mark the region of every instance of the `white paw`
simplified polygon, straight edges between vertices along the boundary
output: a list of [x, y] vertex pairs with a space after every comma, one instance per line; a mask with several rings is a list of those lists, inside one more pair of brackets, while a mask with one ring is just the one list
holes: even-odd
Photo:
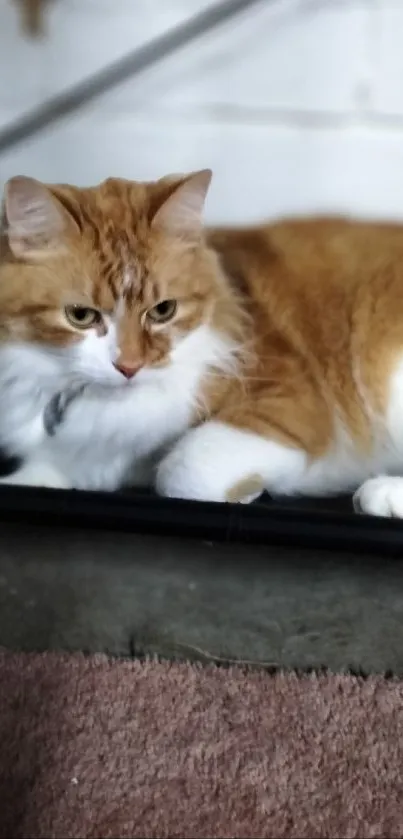
[[199, 500], [220, 501], [224, 500], [220, 487], [214, 479], [213, 471], [207, 462], [204, 467], [193, 457], [192, 448], [186, 439], [177, 444], [174, 448], [162, 461], [157, 469], [156, 482], [156, 489], [159, 494], [166, 497]]
[[264, 482], [259, 471], [262, 461], [261, 448], [267, 446], [267, 442], [245, 432], [211, 421], [187, 433], [161, 462], [157, 470], [156, 483], [157, 492], [163, 496], [204, 501], [250, 503], [264, 491]]
[[254, 486], [257, 490], [253, 492], [248, 491], [252, 482], [247, 478], [245, 482], [245, 491], [242, 491], [241, 481], [233, 488], [240, 491], [235, 494], [231, 486], [227, 489], [219, 475], [214, 474], [216, 470], [208, 466], [197, 471], [189, 461], [189, 466], [175, 451], [162, 462], [157, 472], [156, 488], [158, 493], [166, 497], [187, 499], [192, 500], [222, 502], [249, 504], [258, 498], [264, 490], [262, 481], [257, 488], [258, 481], [252, 476]]
[[28, 463], [9, 476], [0, 478], [0, 484], [45, 487], [57, 489], [68, 489], [72, 488], [71, 483], [57, 470], [53, 466], [43, 463]]
[[381, 476], [366, 481], [358, 490], [355, 494], [353, 500], [355, 511], [379, 516], [388, 517], [403, 518], [403, 478], [387, 476]]

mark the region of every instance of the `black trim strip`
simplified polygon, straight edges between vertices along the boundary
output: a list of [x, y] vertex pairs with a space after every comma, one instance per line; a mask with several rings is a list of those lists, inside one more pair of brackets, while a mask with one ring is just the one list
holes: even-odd
[[403, 555], [403, 521], [356, 515], [352, 512], [341, 512], [331, 508], [332, 501], [327, 509], [321, 509], [315, 500], [305, 500], [303, 506], [262, 501], [251, 505], [241, 505], [206, 503], [161, 498], [144, 493], [115, 493], [54, 490], [1, 485], [0, 490], [0, 523], [55, 525], [156, 535], [167, 537], [171, 536], [206, 540], [317, 549], [364, 552], [398, 556]]

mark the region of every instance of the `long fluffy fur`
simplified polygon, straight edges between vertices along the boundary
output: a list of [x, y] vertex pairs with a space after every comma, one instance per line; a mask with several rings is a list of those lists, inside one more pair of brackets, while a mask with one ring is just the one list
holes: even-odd
[[[30, 190], [45, 207], [46, 230], [16, 224], [22, 196], [5, 214], [0, 267], [0, 391], [6, 406], [0, 424], [0, 441], [9, 452], [44, 461], [61, 475], [60, 485], [114, 488], [135, 479], [151, 457], [151, 479], [163, 494], [214, 500], [250, 500], [265, 488], [274, 493], [326, 493], [365, 488], [356, 496], [364, 510], [403, 516], [403, 486], [395, 481], [403, 467], [403, 294], [403, 229], [400, 225], [363, 223], [341, 219], [292, 220], [244, 229], [212, 229], [202, 232], [201, 214], [209, 176], [198, 173], [145, 184], [112, 179], [90, 190], [67, 186], [15, 185], [29, 203]], [[51, 443], [42, 426], [44, 409], [59, 392], [84, 385], [83, 393], [66, 408], [66, 414]], [[84, 335], [71, 328], [63, 316], [63, 306], [73, 303], [92, 306], [104, 314], [103, 328]], [[151, 330], [144, 314], [161, 299], [178, 300], [178, 314], [167, 327]], [[123, 382], [112, 365], [117, 356], [142, 367], [132, 383]]]

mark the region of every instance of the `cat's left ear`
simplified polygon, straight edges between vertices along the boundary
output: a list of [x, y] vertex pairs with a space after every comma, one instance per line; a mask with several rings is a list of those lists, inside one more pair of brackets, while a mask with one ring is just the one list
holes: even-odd
[[209, 168], [193, 173], [179, 181], [178, 185], [158, 209], [152, 221], [152, 227], [160, 229], [169, 234], [181, 237], [187, 240], [196, 240], [200, 238], [203, 227], [203, 212], [206, 197], [213, 173]]
[[52, 254], [63, 248], [65, 235], [73, 223], [69, 215], [58, 200], [52, 194], [49, 188], [33, 178], [22, 176], [10, 178], [5, 187], [3, 205], [3, 213], [4, 231], [7, 237], [11, 251], [18, 259], [40, 259]]

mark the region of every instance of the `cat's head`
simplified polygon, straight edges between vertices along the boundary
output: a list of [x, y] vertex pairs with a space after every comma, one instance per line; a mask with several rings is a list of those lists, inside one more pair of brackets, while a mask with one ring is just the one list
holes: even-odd
[[131, 387], [146, 377], [158, 375], [180, 359], [190, 364], [193, 355], [209, 351], [208, 343], [215, 340], [231, 309], [231, 296], [214, 254], [206, 247], [203, 236], [202, 213], [211, 177], [210, 169], [185, 176], [171, 176], [149, 184], [109, 179], [97, 187], [84, 189], [68, 186], [48, 186], [28, 177], [13, 177], [5, 187], [0, 262], [0, 341], [34, 344], [54, 359], [59, 359], [64, 373], [83, 380], [113, 386]]

